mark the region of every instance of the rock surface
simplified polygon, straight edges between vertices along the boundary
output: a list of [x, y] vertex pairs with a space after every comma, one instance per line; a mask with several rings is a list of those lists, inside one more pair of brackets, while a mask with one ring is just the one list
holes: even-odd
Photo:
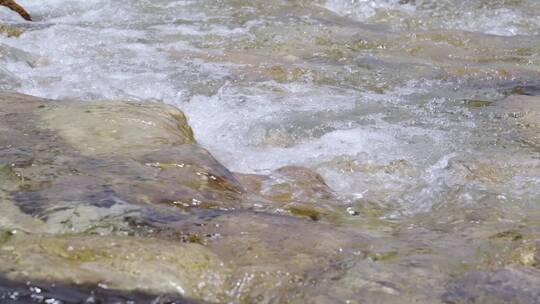
[[0, 112], [0, 146], [1, 174], [6, 182], [2, 184], [22, 209], [33, 214], [39, 214], [52, 204], [56, 206], [61, 204], [72, 205], [80, 203], [94, 205], [108, 205], [124, 200], [134, 203], [148, 204], [156, 203], [177, 205], [182, 208], [190, 208], [194, 206], [204, 206], [210, 208], [223, 208], [234, 207], [234, 203], [241, 197], [244, 190], [229, 171], [217, 162], [208, 152], [196, 145], [191, 129], [182, 113], [176, 109], [168, 106], [151, 104], [55, 102], [13, 94], [4, 94], [0, 97], [2, 105]]
[[[340, 250], [362, 240], [325, 224], [311, 223], [338, 211], [330, 206], [337, 199], [321, 177], [307, 169], [298, 167], [283, 168], [271, 176], [251, 176], [231, 173], [197, 144], [182, 112], [166, 105], [149, 103], [53, 101], [3, 92], [0, 96], [0, 202], [3, 212], [0, 218], [0, 257], [4, 262], [0, 267], [1, 276], [14, 281], [58, 282], [67, 286], [95, 284], [116, 290], [140, 291], [158, 294], [179, 294], [184, 297], [212, 302], [235, 301], [249, 301], [259, 298], [272, 298], [277, 289], [286, 295], [299, 285], [293, 281], [317, 280], [319, 266], [340, 255]], [[256, 209], [280, 215], [242, 210], [250, 205], [253, 200], [262, 207]]]
[[177, 244], [162, 241], [129, 237], [71, 236], [39, 236], [12, 236], [1, 245], [0, 255], [3, 262], [0, 266], [0, 272], [10, 279], [21, 281], [33, 280], [59, 282], [71, 284], [99, 284], [108, 288], [120, 290], [137, 290], [158, 293], [176, 293], [189, 298], [196, 298], [211, 302], [220, 302], [224, 300], [225, 285], [230, 271], [218, 257], [203, 246], [195, 244]]
[[447, 303], [540, 303], [540, 290], [538, 287], [540, 284], [540, 275], [539, 270], [509, 268], [502, 268], [489, 273], [477, 271], [469, 272], [451, 285], [448, 292], [443, 295], [443, 300]]
[[[328, 303], [347, 301], [351, 303], [472, 303], [477, 299], [511, 301], [512, 295], [524, 303], [534, 303], [540, 256], [538, 214], [535, 204], [521, 206], [501, 204], [491, 196], [477, 197], [474, 205], [462, 206], [449, 199], [436, 204], [428, 213], [421, 213], [399, 220], [387, 216], [388, 211], [376, 201], [363, 198], [345, 200], [330, 188], [318, 173], [300, 166], [287, 166], [265, 175], [232, 173], [197, 143], [184, 115], [177, 108], [154, 103], [53, 101], [12, 93], [0, 93], [0, 261], [0, 301], [18, 295], [23, 299], [47, 295], [84, 300], [84, 295], [105, 301], [178, 298], [197, 301], [243, 303], [261, 302]], [[485, 189], [495, 188], [514, 180], [517, 172], [527, 168], [533, 175], [537, 167], [516, 167], [494, 153], [491, 160], [470, 158], [449, 160], [446, 169]], [[398, 161], [383, 165], [370, 165], [338, 159], [346, 170], [384, 174], [410, 173], [407, 162]], [[25, 282], [49, 287], [40, 294], [26, 287]], [[533, 107], [525, 107], [528, 114], [518, 118], [531, 123]], [[510, 285], [500, 285], [506, 279]], [[479, 288], [470, 288], [468, 282]]]

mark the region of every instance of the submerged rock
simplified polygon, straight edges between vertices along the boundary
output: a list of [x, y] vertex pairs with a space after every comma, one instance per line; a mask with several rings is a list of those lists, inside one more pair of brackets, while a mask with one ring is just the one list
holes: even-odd
[[291, 166], [280, 169], [269, 176], [233, 174], [196, 143], [185, 117], [178, 109], [159, 104], [51, 101], [18, 94], [2, 93], [0, 97], [0, 203], [0, 259], [6, 262], [0, 265], [0, 275], [14, 281], [58, 282], [67, 286], [105, 286], [114, 290], [141, 291], [156, 294], [179, 294], [185, 297], [213, 302], [271, 300], [295, 297], [302, 299], [324, 272], [340, 272], [343, 253], [364, 245], [364, 236], [347, 234], [344, 230], [326, 223], [313, 223], [320, 220], [333, 221], [344, 215], [336, 196], [319, 175], [305, 168]]
[[20, 211], [20, 209], [10, 200], [6, 197], [4, 193], [0, 190], [0, 210], [2, 210], [2, 214], [0, 217], [0, 231], [10, 231], [9, 233], [17, 232], [15, 231], [19, 230], [29, 232], [39, 232], [44, 230], [44, 223], [41, 221], [31, 216]]
[[192, 301], [176, 295], [154, 295], [142, 292], [113, 290], [102, 287], [89, 285], [71, 285], [65, 284], [30, 281], [25, 283], [10, 280], [0, 277], [0, 300], [9, 303], [57, 303], [68, 304], [91, 303], [153, 303], [157, 304], [176, 303], [188, 304], [189, 303], [201, 303], [198, 301]]
[[241, 174], [234, 174], [252, 196], [252, 200], [257, 200], [261, 205], [261, 210], [307, 218], [316, 221], [323, 219], [329, 220], [337, 220], [346, 215], [345, 208], [338, 197], [334, 192], [325, 182], [321, 176], [315, 172], [307, 168], [296, 166], [286, 166], [274, 171], [269, 175]]
[[500, 102], [502, 110], [508, 117], [515, 127], [519, 129], [520, 134], [523, 138], [523, 140], [537, 147], [540, 146], [540, 96], [512, 95]]
[[21, 29], [5, 25], [1, 25], [0, 23], [0, 34], [6, 35], [8, 37], [18, 37], [24, 32]]
[[260, 212], [234, 211], [211, 217], [166, 224], [155, 224], [150, 230], [154, 237], [173, 237], [180, 231], [189, 237], [185, 241], [203, 244], [214, 252], [233, 269], [228, 292], [231, 301], [237, 303], [268, 302], [281, 302], [295, 299], [301, 302], [310, 299], [311, 289], [339, 273], [347, 267], [347, 256], [356, 249], [367, 246], [368, 236], [352, 235], [339, 227], [297, 218]]
[[[507, 290], [490, 291], [492, 269], [519, 269], [527, 280], [515, 282], [524, 303], [535, 303], [528, 289], [538, 268], [538, 218], [531, 211], [526, 218], [507, 204], [498, 203], [501, 198], [492, 194], [477, 198], [469, 207], [449, 200], [434, 205], [428, 213], [420, 213], [407, 219], [387, 217], [389, 207], [364, 199], [345, 200], [332, 190], [317, 172], [298, 166], [285, 166], [266, 175], [232, 173], [198, 145], [184, 115], [178, 109], [156, 103], [51, 101], [18, 94], [0, 93], [0, 261], [0, 299], [22, 289], [20, 281], [72, 288], [77, 298], [89, 290], [96, 290], [111, 298], [158, 298], [162, 295], [213, 302], [249, 303], [256, 302], [327, 303], [347, 301], [351, 303], [432, 303], [436, 301], [469, 301], [477, 296], [475, 291], [454, 282], [453, 278], [471, 279], [483, 290], [479, 297], [492, 300], [500, 292], [505, 300]], [[505, 164], [493, 154], [491, 160], [470, 158], [451, 160], [443, 169], [478, 187], [497, 189], [516, 179], [525, 168]], [[361, 173], [385, 175], [408, 174], [412, 165], [403, 159], [376, 166], [338, 158], [342, 169]], [[64, 296], [64, 289], [53, 289], [49, 293]], [[472, 269], [478, 270], [483, 275], [468, 277]], [[4, 291], [3, 280], [7, 282], [11, 291]], [[538, 167], [528, 165], [532, 175]]]
[[473, 271], [462, 276], [456, 279], [455, 282], [451, 283], [447, 292], [443, 294], [442, 299], [444, 303], [452, 304], [463, 303], [539, 303], [540, 295], [540, 271], [533, 269], [527, 269], [511, 268], [507, 267], [490, 272]]

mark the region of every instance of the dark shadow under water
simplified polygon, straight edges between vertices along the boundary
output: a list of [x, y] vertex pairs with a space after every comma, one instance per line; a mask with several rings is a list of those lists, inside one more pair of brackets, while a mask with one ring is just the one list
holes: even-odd
[[132, 292], [111, 290], [95, 285], [78, 285], [36, 282], [18, 282], [10, 280], [0, 276], [0, 303], [5, 304], [47, 303], [64, 304], [80, 304], [84, 303], [101, 304], [116, 303], [114, 304], [141, 303], [164, 304], [194, 304], [203, 302], [189, 300], [171, 295], [154, 295], [136, 291]]

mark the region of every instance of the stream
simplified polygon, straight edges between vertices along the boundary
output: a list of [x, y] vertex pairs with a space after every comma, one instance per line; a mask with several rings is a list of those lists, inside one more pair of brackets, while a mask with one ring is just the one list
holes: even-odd
[[[305, 190], [289, 201], [324, 206], [337, 216], [325, 219], [304, 210], [276, 208], [251, 196], [241, 207], [207, 213], [184, 211], [179, 218], [169, 210], [150, 211], [137, 209], [143, 219], [171, 230], [189, 231], [197, 220], [210, 218], [232, 238], [215, 246], [200, 242], [232, 267], [218, 294], [180, 292], [180, 296], [203, 302], [274, 303], [540, 303], [540, 67], [540, 1], [530, 0], [325, 0], [187, 0], [183, 1], [147, 0], [19, 0], [35, 20], [27, 23], [16, 14], [0, 6], [1, 23], [22, 31], [17, 36], [0, 35], [0, 90], [64, 101], [158, 103], [172, 106], [184, 112], [198, 144], [209, 152], [243, 184], [252, 176], [271, 176], [277, 185], [289, 176], [278, 169], [291, 165], [309, 169], [295, 185]], [[257, 275], [240, 262], [242, 255], [231, 248], [243, 232], [249, 234], [254, 224], [253, 241], [266, 244], [260, 251], [284, 250], [304, 254], [306, 266], [292, 258], [293, 269], [302, 279], [281, 279], [272, 268], [269, 281], [247, 284]], [[26, 211], [15, 190], [0, 186], [23, 212], [41, 220], [51, 217], [51, 203], [38, 211]], [[312, 196], [303, 188], [315, 185], [322, 178], [333, 198]], [[0, 296], [27, 290], [12, 282], [3, 284], [0, 271]], [[263, 256], [261, 264], [288, 266], [281, 255]], [[169, 237], [145, 231], [136, 236], [170, 241]], [[266, 220], [275, 234], [270, 237], [256, 229]], [[134, 212], [128, 200], [112, 215]], [[58, 286], [88, 297], [69, 281]], [[177, 296], [160, 286], [144, 292]], [[275, 236], [298, 233], [298, 244]], [[307, 215], [317, 226], [296, 221], [296, 215]], [[51, 298], [59, 298], [70, 299], [61, 291], [51, 291]], [[128, 299], [131, 295], [123, 291], [110, 297]], [[237, 217], [243, 228], [234, 226], [227, 217]], [[283, 196], [273, 195], [270, 200], [290, 203]], [[143, 304], [150, 296], [133, 294]], [[119, 284], [118, 290], [139, 290]], [[13, 228], [0, 222], [0, 231]], [[62, 230], [58, 221], [52, 234]], [[284, 220], [292, 212], [295, 222]], [[152, 212], [163, 214], [156, 220]]]

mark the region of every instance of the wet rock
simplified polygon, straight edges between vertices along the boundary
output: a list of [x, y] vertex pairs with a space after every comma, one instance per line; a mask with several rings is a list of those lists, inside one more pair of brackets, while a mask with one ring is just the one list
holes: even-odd
[[114, 156], [133, 157], [163, 148], [195, 143], [192, 132], [183, 113], [175, 108], [161, 104], [147, 103], [133, 103], [111, 102], [84, 103], [71, 102], [67, 103], [51, 103], [41, 106], [38, 112], [41, 118], [46, 122], [49, 129], [55, 131], [69, 144], [85, 156], [98, 157], [110, 157]]
[[179, 294], [189, 298], [196, 298], [219, 303], [225, 295], [225, 283], [230, 273], [228, 267], [214, 254], [204, 247], [194, 244], [177, 244], [162, 241], [129, 237], [108, 237], [74, 235], [66, 236], [14, 236], [0, 246], [0, 255], [4, 262], [0, 267], [0, 272], [10, 279], [20, 281], [30, 280], [56, 282], [79, 285], [86, 284], [100, 285], [112, 289], [147, 291], [153, 293]]
[[[510, 164], [503, 162], [497, 160], [497, 159], [493, 159], [489, 161], [480, 161], [473, 163], [462, 163], [459, 165], [463, 166], [464, 171], [464, 178], [467, 180], [476, 181], [480, 181], [485, 183], [502, 184], [510, 181], [517, 173], [515, 169]], [[452, 164], [457, 167], [457, 164]]]
[[527, 243], [521, 246], [514, 251], [511, 256], [511, 261], [515, 264], [530, 267], [535, 267], [540, 269], [540, 242], [536, 243]]
[[1, 93], [0, 98], [1, 107], [0, 114], [0, 145], [1, 175], [6, 177], [0, 184], [0, 189], [6, 189], [12, 198], [25, 213], [38, 214], [51, 206], [85, 204], [102, 206], [121, 201], [144, 204], [161, 203], [180, 206], [184, 209], [197, 208], [234, 208], [243, 195], [244, 190], [231, 173], [214, 159], [208, 152], [198, 146], [182, 112], [170, 106], [150, 103], [144, 104], [118, 102], [104, 103], [86, 103], [66, 101], [50, 101], [17, 94]]
[[[4, 93], [0, 95], [0, 216], [0, 260], [0, 274], [11, 281], [57, 283], [75, 287], [106, 286], [109, 290], [150, 294], [174, 294], [214, 302], [254, 302], [329, 303], [348, 299], [359, 302], [392, 303], [412, 302], [431, 303], [446, 291], [442, 288], [451, 275], [478, 267], [520, 267], [537, 270], [537, 220], [520, 216], [507, 205], [494, 203], [495, 191], [477, 199], [470, 207], [456, 202], [452, 195], [438, 203], [428, 212], [405, 219], [387, 216], [393, 207], [361, 199], [345, 201], [329, 187], [318, 173], [303, 167], [287, 166], [265, 175], [231, 173], [197, 144], [184, 116], [178, 110], [159, 104], [50, 101], [21, 95]], [[516, 179], [524, 168], [505, 164], [505, 159], [492, 154], [490, 158], [457, 158], [442, 169], [458, 177], [454, 188], [464, 187], [461, 181], [488, 189], [498, 189]], [[411, 175], [414, 165], [399, 158], [387, 163], [375, 163], [344, 157], [332, 162], [340, 171], [381, 176]], [[536, 167], [528, 166], [532, 176]]]
[[540, 86], [536, 85], [519, 85], [514, 87], [513, 87], [511, 91], [509, 91], [513, 94], [522, 95], [532, 96], [536, 96], [540, 95]]
[[[320, 175], [306, 168], [292, 166], [281, 168], [268, 176], [232, 174], [196, 143], [184, 116], [177, 110], [160, 104], [109, 103], [87, 103], [45, 100], [16, 94], [1, 94], [0, 99], [0, 146], [0, 189], [2, 208], [11, 218], [0, 217], [0, 258], [5, 261], [0, 268], [2, 275], [16, 281], [58, 282], [64, 284], [103, 284], [114, 290], [137, 290], [156, 294], [179, 293], [186, 297], [218, 302], [227, 301], [250, 302], [262, 299], [286, 299], [298, 293], [305, 298], [309, 289], [328, 273], [340, 272], [344, 253], [364, 244], [364, 236], [350, 235], [340, 228], [328, 224], [346, 213], [335, 193], [328, 187]], [[233, 211], [243, 207], [250, 211]]]
[[404, 159], [399, 159], [391, 161], [386, 164], [377, 164], [365, 162], [364, 155], [357, 155], [357, 157], [346, 156], [342, 156], [336, 157], [324, 165], [331, 165], [343, 172], [361, 172], [373, 174], [380, 173], [393, 174], [402, 171], [404, 171], [412, 165]]
[[442, 297], [443, 302], [451, 304], [464, 303], [517, 303], [524, 304], [529, 303], [533, 304], [540, 303], [540, 272], [534, 269], [530, 269], [512, 268], [508, 267], [489, 272], [475, 271], [465, 274], [454, 281]]
[[230, 301], [234, 302], [275, 301], [298, 298], [307, 300], [311, 298], [311, 289], [319, 283], [343, 271], [347, 266], [342, 263], [355, 248], [366, 246], [367, 237], [354, 237], [339, 228], [294, 217], [261, 213], [230, 211], [198, 218], [193, 216], [184, 220], [161, 222], [145, 222], [134, 213], [133, 218], [139, 218], [138, 222], [127, 222], [135, 226], [129, 231], [138, 237], [116, 236], [109, 234], [102, 236], [81, 234], [51, 235], [6, 235], [0, 242], [0, 257], [5, 262], [0, 268], [0, 273], [13, 280], [22, 281], [58, 282], [64, 284], [100, 284], [114, 290], [139, 290], [155, 294], [174, 293], [188, 297], [220, 302]]
[[2, 210], [2, 214], [0, 217], [0, 231], [4, 230], [10, 233], [16, 233], [17, 231], [26, 232], [34, 232], [43, 231], [45, 227], [43, 222], [31, 216], [24, 213], [17, 207], [15, 203], [7, 198], [5, 193], [0, 190], [0, 210]]
[[340, 264], [354, 248], [366, 246], [368, 237], [358, 235], [354, 237], [338, 227], [287, 216], [248, 212], [232, 212], [202, 220], [193, 225], [185, 226], [185, 223], [178, 223], [182, 228], [172, 226], [168, 229], [181, 230], [195, 236], [210, 249], [215, 252], [235, 270], [230, 285], [230, 295], [234, 302], [260, 302], [269, 301], [280, 302], [293, 299], [308, 299], [309, 290], [328, 277], [340, 272], [347, 266]]
[[324, 219], [328, 220], [330, 219], [337, 220], [345, 215], [345, 207], [343, 203], [319, 174], [307, 168], [296, 166], [286, 166], [274, 171], [269, 175], [239, 174], [234, 174], [244, 186], [250, 194], [256, 196], [251, 199], [266, 203], [261, 210], [308, 218], [314, 221]]
[[129, 230], [129, 223], [124, 219], [130, 216], [138, 216], [141, 210], [135, 206], [122, 203], [117, 203], [109, 207], [104, 207], [85, 205], [63, 206], [54, 207], [46, 210], [40, 217], [42, 221], [44, 221], [46, 226], [42, 228], [42, 232], [54, 234], [89, 233], [102, 235], [119, 234], [127, 234]]
[[537, 96], [540, 95], [540, 86], [538, 83], [529, 81], [527, 82], [512, 80], [509, 80], [498, 83], [499, 91], [506, 96], [515, 95]]
[[0, 23], [0, 34], [6, 35], [8, 37], [18, 37], [24, 32], [21, 29], [5, 25], [1, 25]]
[[[236, 208], [245, 191], [243, 187], [230, 172], [212, 157], [206, 150], [194, 145], [184, 145], [173, 149], [164, 149], [146, 154], [142, 158], [144, 165], [157, 171], [155, 181], [142, 182], [137, 185], [144, 189], [138, 193], [149, 194], [155, 193], [153, 197], [159, 197], [160, 201], [168, 203], [184, 209], [197, 208]], [[126, 187], [132, 187], [126, 183]], [[129, 192], [129, 188], [124, 191]]]
[[497, 106], [492, 111], [496, 117], [501, 117], [507, 120], [511, 128], [516, 129], [523, 142], [529, 145], [538, 147], [540, 144], [540, 96], [530, 96], [526, 95], [511, 95], [497, 103]]
[[540, 97], [535, 96], [517, 95], [513, 95], [500, 102], [501, 107], [505, 110], [509, 117], [515, 120], [516, 124], [520, 127], [524, 129], [530, 129], [530, 128], [538, 130], [540, 127]]

